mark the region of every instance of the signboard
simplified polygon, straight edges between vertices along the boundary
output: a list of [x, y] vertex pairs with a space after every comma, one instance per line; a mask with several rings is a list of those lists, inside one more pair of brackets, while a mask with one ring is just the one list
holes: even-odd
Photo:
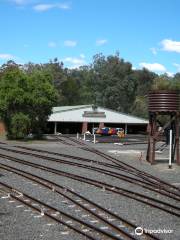
[[86, 117], [102, 118], [106, 118], [105, 112], [91, 111], [84, 111], [83, 115], [81, 116]]

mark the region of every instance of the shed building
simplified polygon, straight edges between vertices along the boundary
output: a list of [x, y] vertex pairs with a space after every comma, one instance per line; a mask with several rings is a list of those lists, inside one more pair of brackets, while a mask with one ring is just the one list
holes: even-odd
[[66, 134], [74, 134], [78, 132], [81, 133], [88, 131], [92, 132], [93, 127], [120, 127], [124, 128], [126, 133], [135, 133], [142, 132], [146, 131], [147, 123], [148, 125], [148, 120], [140, 118], [116, 111], [102, 107], [96, 107], [93, 105], [79, 105], [77, 106], [68, 106], [54, 107], [50, 116], [48, 120], [48, 133], [52, 133], [56, 134], [58, 132]]

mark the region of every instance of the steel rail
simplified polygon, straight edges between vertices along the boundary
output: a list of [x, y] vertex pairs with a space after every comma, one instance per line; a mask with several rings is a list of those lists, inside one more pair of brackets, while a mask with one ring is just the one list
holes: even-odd
[[[137, 179], [112, 171], [104, 169], [97, 167], [87, 165], [78, 163], [70, 162], [66, 160], [54, 158], [37, 154], [31, 153], [26, 152], [13, 149], [11, 149], [5, 148], [9, 151], [11, 151], [25, 155], [29, 155], [40, 158], [41, 159], [65, 164], [79, 167], [84, 169], [88, 169], [93, 171], [102, 173], [108, 176], [111, 176], [116, 178], [133, 184], [138, 185], [143, 188], [156, 192], [165, 196], [171, 198], [175, 200], [180, 201], [180, 195], [179, 195], [176, 193], [168, 191], [168, 189], [163, 189], [159, 188], [153, 188], [153, 186], [146, 186], [151, 184], [144, 182], [141, 180]], [[174, 195], [176, 196], [173, 196]]]
[[12, 161], [17, 162], [21, 164], [28, 165], [45, 171], [54, 173], [58, 175], [66, 177], [72, 179], [89, 184], [97, 187], [103, 189], [105, 188], [106, 190], [122, 195], [131, 199], [133, 199], [150, 206], [153, 207], [157, 208], [170, 214], [175, 216], [180, 217], [180, 213], [178, 213], [164, 207], [157, 205], [157, 203], [176, 210], [180, 211], [180, 208], [178, 207], [154, 198], [135, 192], [125, 189], [115, 186], [99, 181], [85, 177], [80, 176], [75, 174], [69, 173], [59, 170], [53, 168], [47, 167], [43, 165], [30, 162], [16, 158], [7, 155], [1, 154], [0, 153], [0, 157], [11, 160]]
[[[121, 217], [109, 210], [103, 207], [89, 199], [79, 194], [73, 190], [53, 182], [49, 180], [27, 172], [14, 167], [10, 167], [10, 166], [4, 164], [0, 164], [0, 168], [7, 171], [10, 171], [18, 175], [28, 179], [37, 183], [49, 189], [54, 192], [56, 192], [72, 202], [85, 210], [93, 215], [97, 218], [114, 228], [122, 234], [131, 239], [137, 239], [134, 237], [126, 231], [123, 230], [114, 224], [110, 222], [103, 217], [88, 208], [76, 200], [75, 200], [67, 195], [68, 192], [72, 194], [75, 197], [77, 197], [83, 200], [87, 203], [92, 205], [93, 207], [98, 208], [98, 210], [102, 211], [106, 214], [110, 215], [112, 217], [116, 218], [115, 220], [121, 221], [125, 223], [128, 227], [132, 227], [134, 231], [137, 226], [136, 225]], [[156, 239], [156, 237], [152, 235], [148, 234], [147, 235], [153, 239]], [[61, 190], [60, 192], [57, 188], [58, 188], [62, 189]], [[65, 192], [67, 193], [65, 195], [64, 191]]]
[[147, 173], [132, 166], [121, 161], [117, 160], [117, 159], [112, 157], [107, 154], [103, 153], [98, 150], [93, 148], [94, 147], [89, 148], [84, 142], [81, 142], [78, 140], [68, 137], [71, 141], [81, 145], [85, 146], [85, 148], [82, 147], [81, 149], [88, 151], [89, 151], [98, 155], [105, 158], [105, 159], [110, 161], [114, 163], [119, 166], [121, 166], [121, 164], [129, 169], [130, 169], [138, 173], [139, 173], [144, 176], [147, 177], [148, 180], [152, 182], [152, 178], [153, 179], [157, 182], [161, 183], [161, 184], [165, 185], [165, 190], [167, 187], [167, 185], [172, 188], [178, 190], [180, 193], [180, 188], [179, 188], [168, 183], [158, 178], [153, 176], [153, 175]]
[[[10, 186], [7, 184], [0, 182], [1, 185], [9, 189], [14, 191], [14, 190], [21, 194], [21, 196], [18, 196], [18, 197], [11, 193], [9, 193], [11, 197], [12, 197], [26, 205], [40, 212], [42, 211], [42, 208], [39, 208], [29, 203], [23, 199], [25, 197], [26, 199], [30, 199], [30, 200], [43, 206], [51, 210], [52, 211], [58, 212], [62, 215], [70, 219], [95, 231], [102, 234], [111, 239], [119, 240], [123, 240], [123, 239], [108, 232], [102, 229], [101, 229], [94, 225], [85, 221], [84, 221], [77, 217], [71, 215], [65, 212], [39, 200], [25, 193], [20, 190]], [[89, 238], [90, 239], [95, 240], [98, 239], [82, 231], [76, 227], [74, 227], [61, 219], [52, 216], [52, 214], [48, 213], [48, 209], [47, 211], [44, 211], [44, 215], [45, 215], [60, 223], [65, 225], [71, 228], [77, 232]]]
[[[130, 171], [130, 170], [135, 173], [140, 174], [140, 176], [141, 176], [151, 182], [158, 184], [163, 184], [160, 186], [164, 187], [163, 186], [167, 188], [167, 186], [174, 189], [179, 192], [180, 192], [180, 188], [177, 187], [172, 185], [171, 184], [160, 179], [154, 176], [136, 168], [130, 165], [118, 160], [115, 158], [104, 153], [100, 152], [100, 151], [93, 148], [92, 149], [88, 148], [80, 148], [86, 151], [88, 151], [96, 154], [100, 156], [105, 158], [105, 159], [110, 161], [121, 167], [125, 168], [125, 169]], [[152, 181], [154, 180], [155, 182]]]
[[[130, 171], [122, 166], [112, 164], [103, 162], [96, 160], [89, 159], [75, 156], [67, 154], [57, 153], [59, 152], [53, 152], [45, 150], [38, 149], [34, 148], [27, 147], [14, 145], [14, 147], [27, 150], [38, 152], [46, 153], [50, 154], [64, 157], [69, 159], [70, 158], [80, 161], [85, 162], [83, 161], [88, 162], [104, 166], [109, 168], [126, 172], [134, 176], [136, 176], [140, 178], [142, 178], [143, 177], [139, 175], [135, 172]], [[143, 178], [143, 180], [148, 184], [157, 187], [157, 183], [156, 186], [153, 181], [151, 182]], [[109, 158], [108, 160], [110, 161]]]
[[69, 143], [62, 139], [58, 136], [54, 135], [56, 136], [52, 136], [63, 144], [65, 145], [69, 145], [74, 146], [73, 144]]
[[[179, 197], [180, 197], [180, 193], [172, 191], [173, 190], [166, 187], [168, 186], [166, 186], [158, 184], [157, 186], [157, 182], [150, 180], [143, 176], [138, 172], [137, 173], [133, 171], [133, 172], [131, 171], [129, 172], [129, 169], [124, 168], [122, 165], [120, 170], [118, 167], [113, 168], [119, 170], [128, 172], [128, 173], [135, 176], [141, 178], [139, 179], [135, 179], [135, 181], [138, 181], [143, 183], [144, 184], [150, 185], [150, 188], [152, 189], [151, 187], [156, 187], [154, 188], [155, 190], [153, 191], [159, 191], [155, 189], [157, 189], [162, 190], [167, 193], [175, 195]], [[61, 156], [68, 158], [69, 157], [75, 159], [84, 161], [83, 160], [83, 158], [73, 156], [64, 154], [56, 153], [51, 152], [43, 150], [37, 150], [27, 147], [15, 146], [15, 147], [24, 149], [32, 151], [34, 151], [51, 154]], [[109, 164], [100, 164], [102, 163], [94, 160], [84, 159], [85, 161], [95, 163], [99, 163], [97, 164], [103, 165], [107, 167], [111, 167], [112, 165], [109, 166]], [[120, 173], [115, 173], [117, 176], [117, 174], [120, 176], [122, 175]], [[172, 189], [172, 186], [174, 191], [174, 186], [170, 185], [170, 186]], [[44, 158], [48, 158], [47, 156], [43, 156], [43, 159]], [[18, 154], [18, 150], [13, 150], [12, 148], [12, 151], [17, 151]], [[127, 177], [129, 178], [131, 177], [125, 176], [127, 179]], [[55, 161], [57, 160], [54, 157]], [[38, 155], [35, 156], [39, 157]], [[140, 180], [143, 179], [144, 181]], [[108, 171], [109, 170], [105, 171], [108, 172]], [[168, 195], [166, 193], [164, 194]], [[27, 153], [30, 154], [32, 153]], [[42, 155], [40, 155], [41, 156], [42, 158]], [[107, 156], [109, 157], [108, 154]], [[114, 174], [114, 172], [112, 173]], [[134, 181], [134, 178], [133, 179]], [[135, 182], [134, 183], [135, 185]], [[137, 184], [138, 186], [138, 183]], [[176, 187], [175, 188], [176, 190]]]

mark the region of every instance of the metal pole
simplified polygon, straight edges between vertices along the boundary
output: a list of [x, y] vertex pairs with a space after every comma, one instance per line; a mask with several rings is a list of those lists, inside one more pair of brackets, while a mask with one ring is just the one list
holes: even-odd
[[179, 150], [179, 129], [180, 131], [179, 126], [179, 124], [180, 118], [178, 114], [176, 117], [176, 162], [179, 166], [180, 165], [180, 161]]
[[169, 148], [169, 168], [172, 168], [172, 128], [170, 131], [170, 135]]
[[93, 134], [94, 137], [93, 142], [95, 145], [96, 141], [96, 136], [97, 135]]
[[57, 122], [55, 122], [54, 129], [54, 134], [57, 134]]
[[127, 124], [125, 124], [125, 135], [127, 135]]
[[79, 133], [77, 133], [77, 139], [79, 139]]
[[84, 132], [84, 137], [83, 139], [85, 142], [86, 138], [86, 134]]

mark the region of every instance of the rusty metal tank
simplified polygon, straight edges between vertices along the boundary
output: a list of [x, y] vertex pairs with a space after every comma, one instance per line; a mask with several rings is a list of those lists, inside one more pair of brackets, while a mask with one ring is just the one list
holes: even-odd
[[167, 90], [153, 90], [155, 91], [150, 91], [148, 96], [149, 112], [165, 112], [163, 113], [172, 112], [180, 112], [180, 93], [179, 91]]

